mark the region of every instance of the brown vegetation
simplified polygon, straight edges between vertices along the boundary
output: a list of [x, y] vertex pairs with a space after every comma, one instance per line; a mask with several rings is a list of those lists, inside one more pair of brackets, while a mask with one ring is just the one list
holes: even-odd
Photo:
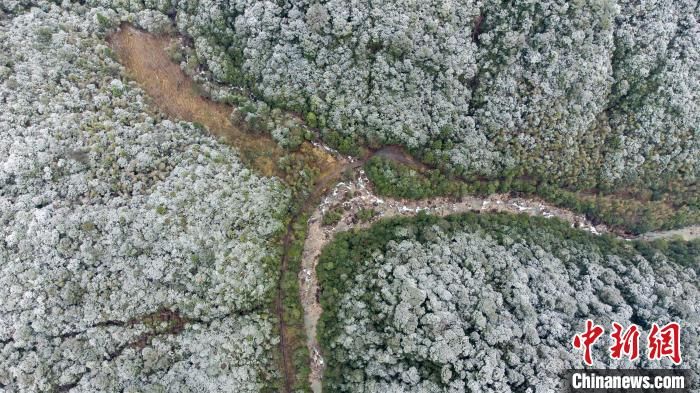
[[229, 105], [216, 102], [202, 96], [198, 87], [168, 55], [167, 49], [177, 37], [165, 35], [154, 35], [139, 30], [125, 23], [120, 29], [109, 37], [108, 41], [126, 70], [127, 75], [138, 83], [152, 99], [155, 106], [170, 117], [203, 125], [213, 134], [224, 139], [238, 149], [242, 159], [265, 176], [277, 176], [288, 182], [293, 182], [296, 171], [290, 170], [288, 166], [281, 165], [280, 159], [288, 154], [295, 163], [303, 162], [321, 174], [333, 169], [336, 164], [335, 158], [321, 149], [314, 148], [310, 143], [304, 143], [296, 152], [290, 152], [283, 149], [268, 135], [250, 133], [234, 124], [231, 119], [233, 108]]
[[[303, 267], [302, 272], [314, 278], [301, 279], [301, 291], [305, 313], [319, 303], [316, 297], [315, 263], [322, 247], [332, 234], [347, 225], [349, 216], [344, 214], [339, 225], [322, 231], [319, 221], [325, 204], [317, 205], [344, 174], [360, 167], [373, 157], [383, 158], [424, 174], [432, 168], [416, 160], [401, 147], [389, 146], [367, 153], [362, 159], [354, 161], [339, 157], [307, 142], [294, 151], [285, 150], [266, 134], [252, 132], [230, 120], [233, 107], [203, 97], [199, 88], [169, 57], [167, 49], [177, 37], [157, 36], [140, 31], [129, 25], [124, 25], [108, 39], [110, 44], [131, 77], [142, 87], [161, 111], [173, 118], [198, 123], [237, 148], [243, 161], [266, 176], [276, 176], [282, 179], [296, 191], [295, 205], [282, 240], [282, 255], [280, 263], [280, 279], [273, 307], [279, 320], [280, 338], [280, 364], [284, 377], [282, 391], [291, 392], [298, 381], [293, 358], [298, 347], [305, 344], [300, 339], [298, 321], [291, 321], [285, 308], [286, 299], [297, 294], [285, 288], [290, 280], [295, 282], [296, 272], [290, 265], [291, 260]], [[585, 223], [584, 227], [596, 232], [596, 228], [586, 221], [585, 217], [535, 201], [520, 199], [506, 203], [496, 194], [495, 199], [461, 198], [457, 201], [444, 198], [438, 198], [418, 202], [388, 199], [381, 202], [375, 195], [360, 193], [352, 200], [359, 201], [352, 210], [355, 214], [362, 210], [372, 210], [372, 222], [379, 218], [399, 214], [413, 215], [420, 210], [427, 210], [440, 215], [472, 210], [524, 212], [530, 214], [560, 217], [575, 224]], [[165, 310], [146, 319], [156, 322], [167, 322], [167, 329], [157, 334], [177, 334], [187, 321]], [[320, 388], [321, 366], [314, 365], [311, 379], [315, 390]], [[309, 337], [312, 341], [309, 345], [310, 354], [317, 362], [321, 359], [315, 337]], [[305, 230], [295, 230], [295, 226], [303, 226], [310, 214], [311, 220], [308, 237]], [[304, 239], [303, 256], [295, 254], [294, 248]], [[144, 345], [151, 338], [144, 336], [133, 345], [138, 346]], [[369, 226], [368, 220], [359, 220], [362, 226]], [[305, 178], [304, 172], [312, 174], [311, 179]], [[376, 218], [374, 209], [381, 210]], [[315, 331], [315, 321], [311, 326], [311, 331]], [[478, 181], [470, 183], [479, 188]], [[584, 199], [594, 196], [579, 195]], [[319, 307], [313, 312], [321, 313]]]

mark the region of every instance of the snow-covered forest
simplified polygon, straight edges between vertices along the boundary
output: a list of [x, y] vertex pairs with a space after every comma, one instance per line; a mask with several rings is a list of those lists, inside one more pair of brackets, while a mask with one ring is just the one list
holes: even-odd
[[[690, 0], [546, 0], [542, 1], [400, 0], [0, 0], [0, 392], [240, 392], [307, 391], [308, 357], [299, 282], [309, 215], [336, 183], [365, 168], [377, 194], [409, 198], [517, 192], [542, 198], [614, 228], [638, 233], [696, 223], [700, 213], [700, 5]], [[587, 234], [557, 220], [485, 213], [379, 221], [367, 229], [340, 234], [322, 253], [318, 272], [323, 310], [318, 333], [327, 367], [324, 383], [326, 392], [492, 392], [557, 390], [562, 370], [583, 365], [569, 342], [587, 317], [608, 327], [612, 321], [649, 328], [650, 323], [682, 322], [684, 365], [700, 378], [698, 269], [700, 242], [626, 242]], [[201, 102], [214, 103], [240, 140], [215, 139], [204, 124], [187, 122], [164, 110], [134, 82], [107, 40], [124, 22], [173, 42], [163, 57], [190, 77], [172, 83], [176, 95], [183, 80]], [[321, 222], [330, 228], [343, 217], [345, 200]], [[630, 362], [612, 363], [602, 349], [595, 357], [597, 366], [630, 367]], [[385, 157], [369, 158], [383, 145], [392, 145]], [[211, 114], [205, 110], [187, 118], [194, 122]], [[378, 220], [373, 209], [365, 209], [365, 220]], [[391, 161], [393, 151], [406, 165]], [[659, 364], [640, 359], [645, 367]]]
[[212, 139], [194, 126], [164, 119], [145, 104], [145, 97], [136, 85], [123, 78], [102, 37], [96, 11], [76, 3], [60, 6], [41, 1], [38, 8], [23, 9], [19, 3], [3, 2], [4, 11], [13, 6], [17, 15], [0, 17], [0, 245], [0, 391], [7, 392], [186, 392], [219, 391], [258, 392], [278, 378], [278, 366], [273, 359], [278, 338], [269, 303], [277, 281], [275, 236], [284, 228], [280, 221], [289, 197], [277, 180], [258, 177], [242, 166], [233, 149]]
[[662, 187], [669, 179], [692, 184], [700, 173], [700, 39], [699, 8], [696, 1], [560, 0], [507, 2], [435, 0], [426, 2], [387, 0], [376, 1], [306, 0], [268, 1], [246, 0], [231, 1], [134, 1], [91, 0], [87, 3], [138, 13], [146, 28], [162, 29], [164, 14], [174, 16], [179, 30], [191, 37], [196, 52], [186, 60], [199, 65], [215, 80], [248, 87], [269, 104], [304, 113], [311, 123], [322, 128], [326, 141], [352, 152], [352, 145], [400, 143], [414, 149], [426, 161], [466, 175], [500, 176], [512, 173], [528, 174], [576, 188], [613, 187], [629, 184]]
[[[328, 364], [324, 378], [325, 392], [561, 392], [563, 370], [584, 367], [583, 356], [570, 347], [574, 333], [583, 330], [587, 317], [610, 330], [612, 321], [627, 326], [634, 323], [647, 333], [652, 323], [682, 322], [683, 366], [700, 375], [699, 337], [698, 243], [674, 243], [664, 249], [586, 234], [556, 220], [499, 214], [467, 214], [442, 218], [426, 216], [380, 222], [367, 231], [340, 234], [322, 253], [318, 269], [324, 311], [320, 325], [320, 338]], [[594, 364], [598, 368], [671, 367], [671, 361], [650, 361], [644, 355], [636, 361], [611, 361], [607, 349], [612, 341], [607, 334], [592, 349]]]

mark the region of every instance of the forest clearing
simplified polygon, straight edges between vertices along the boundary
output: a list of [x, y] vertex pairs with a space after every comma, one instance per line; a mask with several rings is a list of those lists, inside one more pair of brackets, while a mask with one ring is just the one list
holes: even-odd
[[[427, 168], [395, 146], [388, 146], [371, 152], [358, 159], [347, 158], [318, 143], [304, 142], [294, 156], [311, 156], [309, 160], [320, 172], [299, 213], [294, 215], [283, 238], [283, 260], [280, 264], [281, 278], [288, 274], [287, 258], [293, 224], [301, 217], [308, 215], [308, 229], [303, 248], [302, 269], [298, 274], [308, 349], [311, 361], [310, 384], [314, 392], [320, 392], [323, 369], [323, 358], [316, 334], [317, 323], [322, 311], [318, 298], [319, 289], [316, 268], [322, 250], [335, 233], [368, 227], [379, 219], [397, 216], [413, 216], [421, 212], [441, 216], [472, 211], [484, 213], [501, 212], [556, 218], [569, 223], [572, 227], [598, 235], [612, 233], [630, 241], [634, 238], [609, 228], [603, 224], [595, 225], [582, 215], [549, 204], [539, 199], [513, 198], [506, 194], [496, 194], [485, 197], [466, 196], [457, 199], [441, 197], [413, 201], [380, 197], [374, 194], [370, 183], [361, 167], [373, 157], [377, 156], [411, 166], [420, 170]], [[168, 56], [166, 49], [175, 39], [169, 36], [157, 36], [137, 29], [129, 25], [124, 25], [108, 39], [129, 76], [141, 85], [159, 109], [173, 118], [202, 124], [215, 135], [224, 137], [225, 141], [241, 151], [243, 157], [255, 157], [253, 165], [265, 176], [278, 176], [290, 179], [276, 168], [277, 160], [287, 153], [273, 140], [264, 134], [252, 134], [233, 124], [231, 118], [232, 107], [201, 96], [196, 85]], [[292, 367], [290, 341], [281, 306], [285, 297], [298, 295], [294, 293], [284, 293], [280, 284], [276, 309], [280, 324], [280, 348], [282, 355], [286, 391], [291, 392], [295, 372]], [[696, 225], [681, 229], [646, 233], [637, 238], [654, 240], [677, 237], [686, 240], [700, 239], [700, 227]], [[332, 226], [322, 226], [323, 216], [333, 209], [342, 211], [341, 217]], [[362, 220], [357, 218], [359, 211], [373, 210], [370, 219]], [[347, 172], [353, 173], [348, 183], [338, 183]]]

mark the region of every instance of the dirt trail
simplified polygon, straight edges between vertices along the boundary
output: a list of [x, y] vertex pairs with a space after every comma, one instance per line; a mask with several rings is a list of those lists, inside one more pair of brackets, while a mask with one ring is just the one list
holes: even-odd
[[[136, 81], [148, 95], [157, 108], [170, 117], [203, 125], [213, 134], [224, 139], [239, 150], [241, 159], [265, 176], [276, 176], [287, 182], [292, 183], [297, 180], [298, 171], [286, 172], [279, 164], [279, 159], [285, 155], [318, 171], [319, 177], [311, 197], [306, 200], [304, 208], [311, 212], [314, 200], [319, 200], [324, 189], [335, 183], [342, 172], [351, 164], [343, 159], [337, 159], [331, 150], [317, 144], [305, 143], [296, 152], [288, 152], [281, 148], [269, 136], [250, 133], [233, 123], [231, 115], [234, 108], [226, 104], [215, 102], [202, 96], [196, 85], [169, 56], [167, 48], [176, 41], [177, 37], [153, 35], [125, 24], [108, 38], [108, 42], [125, 68], [127, 76]], [[298, 219], [299, 213], [293, 217], [282, 240], [283, 248], [277, 294], [273, 306], [279, 322], [281, 367], [283, 376], [283, 391], [291, 393], [296, 377], [292, 356], [294, 345], [283, 310], [283, 298], [298, 295], [285, 293], [282, 284], [282, 279], [288, 269], [289, 249], [292, 242], [292, 227]]]
[[[363, 171], [359, 170], [354, 181], [347, 183], [339, 183], [324, 199], [309, 218], [307, 237], [303, 248], [302, 270], [299, 274], [301, 299], [304, 310], [305, 327], [308, 339], [307, 345], [311, 358], [310, 384], [314, 393], [320, 393], [322, 389], [322, 377], [325, 366], [320, 346], [317, 339], [317, 326], [322, 310], [319, 300], [319, 287], [316, 269], [322, 250], [333, 238], [336, 233], [358, 228], [367, 228], [380, 219], [396, 216], [413, 216], [422, 211], [441, 216], [471, 211], [521, 213], [549, 218], [556, 217], [570, 223], [573, 227], [596, 234], [613, 233], [606, 225], [594, 225], [585, 217], [535, 199], [513, 198], [506, 194], [495, 194], [485, 198], [473, 197], [466, 197], [459, 199], [437, 198], [415, 201], [379, 197], [374, 194], [368, 180]], [[652, 240], [677, 237], [687, 240], [700, 239], [700, 225], [677, 230], [653, 232], [637, 237], [641, 240]], [[330, 210], [341, 208], [345, 211], [337, 225], [324, 227], [321, 223], [324, 214]], [[377, 213], [371, 220], [364, 222], [358, 219], [357, 214], [361, 209], [372, 209]], [[617, 235], [623, 239], [633, 239]]]
[[700, 225], [694, 225], [678, 229], [662, 231], [648, 232], [637, 237], [641, 240], [646, 240], [650, 241], [662, 239], [677, 238], [687, 241], [691, 241], [700, 238]]
[[[311, 362], [310, 382], [314, 392], [320, 392], [324, 365], [316, 333], [317, 323], [322, 311], [317, 297], [318, 291], [316, 268], [321, 251], [335, 233], [355, 228], [367, 227], [379, 219], [399, 215], [411, 216], [423, 211], [442, 216], [469, 211], [490, 211], [519, 213], [560, 218], [579, 228], [596, 234], [610, 232], [604, 224], [595, 226], [583, 216], [547, 204], [537, 199], [512, 198], [507, 195], [496, 194], [486, 198], [466, 197], [456, 200], [446, 198], [412, 201], [376, 197], [372, 191], [361, 167], [370, 157], [379, 156], [423, 170], [427, 168], [399, 147], [389, 146], [372, 152], [360, 160], [344, 158], [321, 144], [304, 143], [298, 151], [289, 153], [282, 149], [268, 136], [249, 133], [231, 121], [232, 107], [203, 97], [193, 82], [168, 55], [167, 48], [177, 37], [157, 36], [136, 29], [129, 25], [124, 25], [107, 39], [129, 75], [142, 87], [161, 111], [174, 118], [202, 124], [214, 134], [225, 139], [240, 151], [242, 159], [266, 176], [277, 176], [286, 181], [295, 181], [294, 177], [279, 167], [279, 158], [289, 155], [306, 163], [317, 170], [319, 174], [311, 191], [302, 204], [300, 211], [292, 217], [283, 240], [283, 251], [280, 266], [280, 280], [274, 306], [279, 321], [281, 366], [285, 393], [291, 392], [296, 376], [292, 360], [292, 345], [283, 310], [283, 299], [297, 294], [283, 293], [282, 278], [287, 271], [294, 224], [306, 213], [311, 212], [303, 252], [302, 269], [299, 273], [301, 299], [304, 310], [304, 321]], [[692, 226], [683, 229], [649, 233], [638, 237], [644, 240], [679, 237], [689, 240], [700, 238], [700, 226]], [[330, 209], [341, 206], [346, 210], [340, 222], [332, 227], [321, 227], [322, 215]], [[359, 222], [356, 214], [362, 209], [374, 209], [378, 214], [368, 222]], [[355, 180], [349, 183], [336, 183], [347, 171], [355, 171]]]
[[[323, 200], [310, 217], [308, 224], [307, 238], [304, 244], [302, 260], [302, 269], [299, 275], [301, 300], [304, 310], [304, 319], [307, 336], [307, 345], [311, 358], [311, 367], [310, 382], [313, 392], [318, 393], [322, 391], [322, 377], [325, 366], [320, 346], [317, 339], [317, 326], [322, 310], [319, 300], [319, 288], [316, 269], [322, 249], [332, 240], [334, 234], [356, 228], [365, 228], [371, 226], [377, 220], [394, 216], [412, 216], [421, 211], [442, 216], [470, 211], [485, 211], [521, 213], [547, 217], [559, 217], [582, 229], [595, 233], [604, 233], [609, 231], [604, 225], [595, 226], [584, 217], [565, 210], [550, 206], [540, 201], [517, 198], [511, 198], [506, 195], [493, 195], [487, 198], [467, 197], [456, 200], [445, 198], [436, 198], [418, 201], [410, 201], [379, 197], [374, 194], [365, 175], [360, 168], [354, 181], [347, 183], [339, 183]], [[345, 211], [338, 224], [326, 227], [321, 225], [323, 215], [328, 211], [340, 207]], [[356, 216], [361, 209], [373, 209], [376, 213], [374, 218], [366, 222], [361, 222]]]
[[389, 145], [391, 146], [386, 146], [372, 153], [371, 156], [377, 156], [382, 157], [395, 162], [406, 165], [420, 172], [429, 169], [425, 164], [417, 160], [413, 157], [406, 153], [405, 149], [399, 146], [393, 145]]
[[127, 70], [128, 76], [137, 82], [148, 94], [158, 108], [166, 114], [175, 118], [204, 125], [213, 133], [228, 140], [244, 151], [255, 151], [254, 165], [262, 170], [263, 174], [269, 176], [275, 173], [274, 157], [281, 157], [281, 151], [271, 138], [246, 134], [232, 124], [231, 117], [232, 107], [209, 100], [201, 96], [192, 80], [182, 71], [179, 65], [170, 59], [166, 49], [177, 39], [170, 36], [158, 36], [147, 33], [128, 25], [123, 25], [118, 32], [109, 37], [109, 43]]
[[178, 37], [163, 35], [155, 35], [139, 30], [128, 24], [123, 24], [118, 31], [108, 38], [108, 42], [125, 68], [128, 76], [134, 80], [143, 88], [155, 105], [163, 112], [173, 118], [200, 124], [204, 126], [215, 135], [224, 139], [239, 150], [242, 160], [251, 165], [265, 176], [274, 176], [289, 181], [289, 175], [279, 164], [279, 159], [288, 154], [298, 160], [306, 162], [309, 166], [318, 168], [321, 173], [327, 170], [334, 171], [339, 164], [329, 152], [310, 143], [304, 143], [298, 151], [291, 153], [283, 149], [268, 135], [248, 132], [233, 122], [231, 115], [234, 107], [213, 101], [202, 96], [197, 86], [170, 57], [167, 48], [173, 44], [178, 45]]

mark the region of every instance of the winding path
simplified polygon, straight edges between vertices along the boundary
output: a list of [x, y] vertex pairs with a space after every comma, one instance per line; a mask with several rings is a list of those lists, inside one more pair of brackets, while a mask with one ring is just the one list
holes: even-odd
[[[283, 240], [283, 251], [280, 266], [280, 280], [274, 306], [279, 321], [281, 366], [284, 392], [291, 393], [296, 376], [292, 360], [290, 337], [282, 308], [284, 297], [298, 295], [284, 292], [281, 280], [287, 272], [294, 225], [309, 212], [308, 230], [303, 249], [302, 268], [299, 274], [301, 300], [304, 311], [304, 321], [311, 364], [310, 382], [314, 392], [321, 392], [324, 364], [316, 333], [317, 325], [322, 310], [318, 300], [318, 286], [316, 268], [321, 251], [337, 232], [370, 226], [379, 219], [398, 215], [411, 216], [423, 211], [442, 216], [470, 211], [523, 213], [539, 216], [560, 218], [583, 230], [598, 234], [611, 232], [605, 225], [595, 226], [583, 216], [536, 199], [512, 198], [507, 195], [495, 194], [486, 198], [466, 197], [460, 199], [438, 198], [416, 201], [382, 198], [374, 195], [361, 167], [370, 158], [378, 155], [419, 169], [426, 168], [398, 147], [390, 146], [371, 153], [359, 160], [345, 158], [319, 143], [305, 143], [299, 153], [314, 156], [312, 162], [323, 170], [298, 212], [292, 217]], [[109, 43], [119, 57], [129, 76], [138, 82], [161, 111], [174, 118], [203, 124], [214, 134], [225, 138], [245, 155], [250, 152], [254, 153], [250, 163], [266, 175], [280, 175], [274, 158], [285, 153], [268, 136], [247, 134], [231, 121], [232, 107], [201, 97], [195, 85], [168, 56], [166, 49], [174, 37], [151, 35], [125, 24], [120, 29], [109, 37]], [[638, 238], [644, 240], [652, 240], [677, 236], [687, 240], [700, 238], [700, 225], [676, 230], [648, 233]], [[345, 211], [339, 223], [330, 227], [323, 227], [320, 220], [329, 209], [342, 205]], [[362, 209], [374, 209], [378, 214], [368, 222], [361, 222], [356, 215]], [[354, 181], [347, 183], [337, 183], [348, 170], [355, 174]]]
[[[359, 170], [354, 181], [349, 183], [339, 183], [323, 200], [309, 218], [307, 236], [304, 245], [302, 260], [302, 269], [299, 274], [301, 303], [304, 309], [304, 320], [311, 363], [310, 384], [314, 393], [322, 392], [322, 377], [325, 366], [320, 346], [317, 337], [317, 326], [322, 310], [319, 300], [319, 287], [316, 269], [322, 249], [333, 239], [334, 234], [356, 228], [370, 227], [376, 220], [395, 216], [412, 216], [422, 211], [442, 216], [470, 211], [493, 211], [530, 214], [548, 217], [559, 217], [585, 230], [595, 233], [608, 232], [605, 226], [594, 226], [585, 217], [536, 201], [518, 198], [510, 198], [505, 195], [494, 195], [487, 198], [467, 197], [457, 200], [445, 198], [436, 198], [418, 201], [410, 201], [379, 197], [374, 194], [363, 171]], [[321, 225], [323, 214], [336, 207], [342, 207], [345, 211], [340, 221], [334, 226], [325, 227]], [[361, 222], [357, 217], [357, 213], [363, 209], [373, 209], [377, 214], [371, 221]]]
[[[322, 310], [319, 300], [319, 286], [316, 269], [322, 250], [333, 238], [336, 233], [370, 226], [379, 219], [395, 216], [413, 216], [422, 211], [436, 215], [443, 216], [471, 211], [484, 212], [494, 212], [525, 213], [533, 216], [556, 217], [568, 222], [574, 227], [596, 234], [613, 233], [604, 225], [594, 225], [585, 217], [535, 199], [513, 198], [506, 194], [495, 194], [485, 198], [465, 197], [458, 200], [446, 198], [435, 198], [417, 201], [412, 201], [378, 197], [373, 192], [364, 172], [359, 169], [353, 182], [337, 184], [310, 216], [307, 235], [303, 250], [302, 269], [299, 275], [301, 300], [304, 310], [304, 319], [311, 364], [310, 384], [314, 393], [320, 393], [322, 389], [322, 377], [325, 366], [320, 346], [317, 337], [317, 326]], [[652, 240], [675, 237], [690, 240], [700, 238], [700, 225], [676, 230], [652, 232], [636, 237], [640, 240]], [[328, 211], [341, 206], [345, 211], [340, 221], [336, 225], [325, 227], [321, 224], [323, 215]], [[363, 209], [373, 209], [377, 214], [371, 221], [363, 222], [357, 218], [357, 213]], [[624, 237], [618, 234], [621, 239], [632, 240], [632, 237]]]

